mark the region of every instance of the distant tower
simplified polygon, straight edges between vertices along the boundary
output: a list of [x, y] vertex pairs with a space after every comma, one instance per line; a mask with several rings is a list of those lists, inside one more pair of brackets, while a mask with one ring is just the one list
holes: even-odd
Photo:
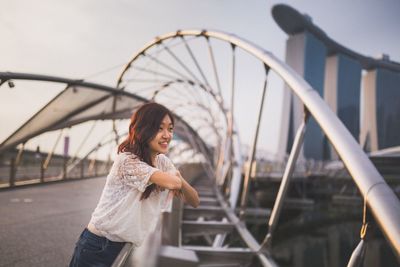
[[[276, 22], [289, 36], [287, 43], [286, 62], [306, 80], [320, 95], [337, 115], [353, 136], [369, 152], [400, 145], [400, 64], [390, 61], [387, 56], [382, 59], [375, 59], [361, 55], [337, 43], [326, 35], [321, 29], [314, 25], [309, 17], [286, 5], [275, 5], [272, 10], [272, 14]], [[337, 155], [324, 136], [315, 121], [311, 120], [307, 126], [303, 149], [303, 158], [321, 160], [337, 159]], [[282, 150], [290, 150], [292, 145], [295, 132], [301, 121], [303, 112], [300, 101], [289, 90], [285, 90], [285, 94], [283, 102], [285, 114], [289, 118], [281, 120], [288, 125], [281, 125], [281, 136], [287, 139], [287, 146], [283, 146]]]
[[[324, 93], [325, 62], [327, 50], [323, 43], [317, 39], [311, 34], [306, 31], [298, 34], [291, 35], [287, 41], [286, 62], [297, 72], [304, 77], [307, 82], [323, 97]], [[319, 160], [324, 158], [324, 138], [322, 132], [312, 117], [308, 124], [304, 140], [303, 153], [305, 158], [311, 158]], [[300, 124], [303, 116], [303, 108], [300, 100], [294, 95], [290, 93], [290, 110], [289, 121], [290, 123], [287, 142], [287, 149], [290, 151], [296, 131]]]
[[400, 73], [382, 68], [376, 68], [367, 71], [367, 72], [363, 79], [364, 89], [363, 99], [364, 107], [363, 128], [361, 134], [361, 142], [368, 151], [375, 151], [396, 146], [400, 146]]
[[[360, 129], [360, 93], [361, 83], [362, 67], [359, 62], [344, 54], [340, 53], [336, 53], [327, 57], [326, 63], [325, 74], [324, 97], [325, 100], [357, 141], [359, 141]], [[330, 158], [334, 159], [338, 158], [336, 154], [332, 149], [330, 152]]]

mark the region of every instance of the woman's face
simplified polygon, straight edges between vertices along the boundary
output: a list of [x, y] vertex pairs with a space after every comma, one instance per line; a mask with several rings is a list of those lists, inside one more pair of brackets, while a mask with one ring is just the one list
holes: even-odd
[[163, 119], [161, 123], [158, 131], [155, 137], [149, 142], [149, 146], [152, 153], [152, 154], [156, 154], [160, 153], [164, 154], [168, 152], [168, 149], [169, 143], [172, 139], [173, 135], [173, 125], [171, 119], [167, 114]]

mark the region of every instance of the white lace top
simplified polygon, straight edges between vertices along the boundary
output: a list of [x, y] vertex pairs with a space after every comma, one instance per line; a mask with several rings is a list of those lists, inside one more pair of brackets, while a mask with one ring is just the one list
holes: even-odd
[[146, 187], [152, 183], [148, 181], [150, 177], [157, 170], [174, 174], [176, 170], [173, 164], [164, 154], [156, 155], [155, 168], [142, 161], [135, 155], [131, 153], [121, 153], [117, 155], [106, 181], [101, 197], [97, 206], [93, 213], [90, 221], [102, 235], [112, 241], [123, 242], [132, 242], [135, 247], [140, 246], [147, 234], [154, 230], [163, 205], [167, 205], [166, 201], [172, 201], [169, 197], [167, 198], [169, 190], [154, 190], [147, 199], [139, 200]]

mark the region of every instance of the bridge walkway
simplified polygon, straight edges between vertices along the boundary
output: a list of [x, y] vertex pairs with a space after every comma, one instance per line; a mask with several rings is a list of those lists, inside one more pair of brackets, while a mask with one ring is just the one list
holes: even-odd
[[0, 267], [10, 266], [19, 267], [68, 266], [75, 244], [81, 232], [87, 224], [100, 196], [105, 180], [105, 176], [101, 177], [78, 180], [69, 180], [55, 183], [32, 185], [23, 188], [5, 189], [0, 190], [0, 215]]

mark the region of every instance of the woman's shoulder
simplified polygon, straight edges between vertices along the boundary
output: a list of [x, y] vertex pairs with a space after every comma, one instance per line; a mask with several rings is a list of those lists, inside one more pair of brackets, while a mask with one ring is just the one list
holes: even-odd
[[132, 153], [128, 152], [122, 152], [118, 154], [118, 158], [116, 163], [118, 166], [117, 168], [124, 173], [135, 174], [142, 174], [150, 172], [155, 169], [154, 167], [141, 160], [138, 156]]
[[135, 162], [140, 161], [140, 158], [136, 155], [130, 152], [121, 152], [117, 154], [116, 159], [118, 162], [124, 164], [124, 163], [133, 162], [131, 163]]
[[125, 151], [121, 152], [120, 151], [117, 155], [118, 157], [123, 158], [128, 158], [126, 157], [133, 158], [137, 158], [138, 156], [131, 152]]
[[168, 171], [172, 168], [176, 168], [175, 167], [172, 161], [164, 154], [158, 154], [157, 156], [157, 160], [159, 168], [163, 170], [164, 171]]

